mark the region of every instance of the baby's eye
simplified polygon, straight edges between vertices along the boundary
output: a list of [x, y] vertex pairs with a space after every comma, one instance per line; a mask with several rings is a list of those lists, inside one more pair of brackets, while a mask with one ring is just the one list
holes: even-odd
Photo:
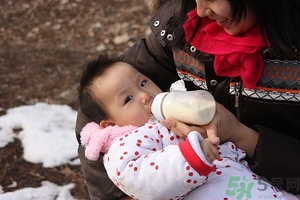
[[132, 100], [133, 98], [133, 96], [132, 95], [128, 96], [125, 100], [125, 104]]
[[145, 80], [141, 82], [141, 87], [143, 87], [147, 84], [147, 80]]

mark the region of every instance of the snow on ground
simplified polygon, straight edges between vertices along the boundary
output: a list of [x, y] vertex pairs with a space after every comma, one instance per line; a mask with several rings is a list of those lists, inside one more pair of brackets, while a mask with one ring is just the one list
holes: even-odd
[[[0, 148], [4, 148], [9, 143], [14, 141], [14, 138], [18, 138], [22, 143], [24, 151], [24, 159], [33, 163], [43, 163], [43, 166], [50, 168], [59, 166], [67, 163], [75, 165], [80, 165], [77, 152], [77, 146], [78, 144], [74, 132], [77, 112], [67, 105], [59, 105], [43, 103], [38, 103], [34, 105], [27, 105], [9, 109], [6, 115], [0, 116]], [[67, 200], [75, 199], [71, 196], [70, 191], [75, 186], [72, 183], [64, 186], [59, 186], [53, 183], [44, 180], [41, 187], [37, 188], [26, 188], [12, 192], [3, 193], [2, 187], [0, 185], [0, 200], [15, 200], [44, 199], [60, 199]], [[14, 134], [14, 130], [21, 130], [18, 134]]]
[[[53, 183], [46, 181], [41, 182], [42, 186], [38, 188], [34, 188], [30, 187], [21, 189], [13, 192], [9, 192], [1, 194], [0, 195], [0, 199], [3, 200], [54, 200], [52, 199], [61, 200], [76, 200], [70, 195], [70, 190], [74, 188], [75, 187], [73, 183], [63, 186], [59, 186]], [[0, 190], [1, 192], [1, 187]]]

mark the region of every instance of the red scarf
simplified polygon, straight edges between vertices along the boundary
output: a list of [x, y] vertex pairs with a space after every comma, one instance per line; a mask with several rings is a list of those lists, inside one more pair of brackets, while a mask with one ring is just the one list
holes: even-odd
[[[242, 35], [234, 36], [227, 34], [224, 29], [218, 25], [215, 21], [206, 17], [201, 20], [200, 28], [191, 42], [191, 44], [198, 50], [206, 53], [215, 55], [214, 65], [214, 69], [217, 75], [221, 76], [234, 77], [240, 76], [243, 81], [245, 87], [249, 89], [253, 89], [260, 78], [264, 63], [263, 59], [260, 52], [261, 47], [262, 49], [265, 45], [261, 35], [259, 26], [257, 25]], [[184, 28], [186, 37], [186, 41], [189, 41], [195, 28], [198, 19], [197, 12], [197, 8], [188, 13], [188, 19], [184, 25]]]

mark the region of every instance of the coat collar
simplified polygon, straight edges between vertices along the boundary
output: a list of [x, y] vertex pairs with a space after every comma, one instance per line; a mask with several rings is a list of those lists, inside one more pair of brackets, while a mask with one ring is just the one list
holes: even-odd
[[160, 6], [163, 2], [168, 1], [166, 0], [144, 0], [146, 4], [150, 11], [154, 13], [157, 12]]

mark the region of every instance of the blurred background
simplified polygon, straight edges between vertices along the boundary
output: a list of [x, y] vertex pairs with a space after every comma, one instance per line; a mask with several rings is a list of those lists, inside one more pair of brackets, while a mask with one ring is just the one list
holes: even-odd
[[[2, 0], [0, 6], [0, 109], [0, 115], [4, 115], [7, 109], [24, 105], [32, 105], [38, 102], [45, 102], [51, 104], [67, 104], [76, 110], [78, 106], [76, 99], [77, 88], [83, 67], [89, 60], [97, 58], [100, 53], [107, 53], [113, 55], [119, 55], [150, 32], [147, 25], [152, 16], [142, 0], [37, 0]], [[76, 183], [76, 188], [72, 190], [72, 195], [77, 199], [88, 199], [88, 194], [84, 182], [80, 166], [70, 166], [66, 165], [55, 168], [44, 168], [40, 165], [28, 163], [22, 157], [22, 146], [20, 141], [16, 140], [0, 150], [0, 184], [3, 188], [4, 192], [11, 191], [26, 187], [37, 187], [42, 180], [48, 180], [57, 184]], [[17, 181], [19, 186], [12, 188], [4, 187], [11, 184], [11, 180]]]

